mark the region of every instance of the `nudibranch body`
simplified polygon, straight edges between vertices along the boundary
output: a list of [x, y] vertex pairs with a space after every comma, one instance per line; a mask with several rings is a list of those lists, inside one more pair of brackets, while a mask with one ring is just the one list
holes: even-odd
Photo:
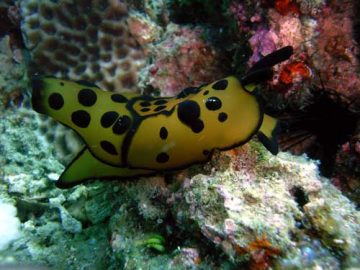
[[256, 83], [266, 80], [272, 75], [270, 67], [288, 58], [292, 52], [291, 47], [286, 47], [266, 57], [257, 64], [242, 79], [232, 76], [198, 87], [190, 87], [183, 90], [179, 95], [169, 98], [158, 98], [127, 93], [121, 94], [104, 91], [94, 85], [82, 82], [75, 82], [47, 77], [33, 80], [33, 107], [37, 112], [46, 114], [76, 131], [84, 141], [86, 146], [70, 164], [57, 182], [57, 186], [64, 188], [73, 186], [87, 179], [106, 178], [124, 178], [151, 174], [159, 171], [179, 169], [193, 164], [208, 161], [215, 149], [228, 149], [245, 143], [257, 134], [260, 140], [273, 154], [277, 153], [276, 133], [277, 121], [264, 113], [256, 97], [252, 92]]

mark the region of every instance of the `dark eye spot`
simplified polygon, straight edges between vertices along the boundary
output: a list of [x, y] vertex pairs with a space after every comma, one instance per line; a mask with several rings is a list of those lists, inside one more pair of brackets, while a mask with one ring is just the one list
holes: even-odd
[[61, 94], [57, 93], [53, 93], [49, 96], [48, 101], [49, 105], [52, 109], [57, 110], [61, 109], [62, 108], [64, 104], [64, 100]]
[[168, 154], [167, 154], [163, 152], [159, 154], [158, 154], [156, 158], [156, 161], [159, 163], [164, 163], [168, 161], [169, 159], [169, 158]]
[[162, 99], [156, 101], [155, 100], [154, 105], [163, 105], [167, 103], [169, 101]]
[[86, 128], [89, 125], [91, 118], [89, 113], [83, 110], [80, 110], [73, 112], [71, 116], [72, 120], [73, 123], [77, 126], [82, 128]]
[[160, 137], [163, 141], [164, 140], [168, 137], [168, 132], [166, 128], [165, 127], [161, 127], [160, 132]]
[[143, 108], [139, 111], [143, 112], [147, 112], [150, 111], [150, 108]]
[[102, 127], [107, 128], [111, 126], [116, 120], [119, 116], [120, 115], [116, 112], [114, 111], [111, 111], [104, 113], [101, 118], [101, 123]]
[[151, 105], [151, 103], [147, 101], [142, 101], [144, 102], [140, 102], [140, 106], [145, 107], [147, 107]]
[[224, 90], [226, 89], [228, 85], [228, 81], [224, 79], [225, 80], [221, 80], [215, 83], [212, 87], [214, 90]]
[[115, 146], [110, 142], [108, 141], [101, 141], [100, 144], [103, 150], [112, 155], [116, 155], [117, 153]]
[[157, 107], [153, 110], [157, 112], [158, 112], [166, 108], [166, 106], [164, 105], [162, 105]]
[[206, 103], [205, 104], [208, 110], [212, 110], [212, 111], [220, 109], [222, 105], [222, 103], [220, 99], [216, 97], [209, 97], [206, 101]]
[[128, 99], [124, 96], [120, 94], [115, 94], [111, 95], [112, 102], [113, 101], [119, 103], [124, 103], [128, 101]]
[[78, 100], [81, 105], [86, 106], [93, 106], [95, 103], [97, 99], [97, 95], [96, 94], [93, 90], [85, 88], [85, 89], [80, 90], [78, 94]]
[[131, 124], [131, 118], [125, 115], [123, 116], [122, 116], [117, 120], [112, 129], [114, 134], [120, 135], [125, 133], [129, 128]]
[[218, 117], [218, 121], [221, 122], [223, 122], [227, 120], [228, 116], [226, 113], [222, 112], [220, 113], [219, 113]]

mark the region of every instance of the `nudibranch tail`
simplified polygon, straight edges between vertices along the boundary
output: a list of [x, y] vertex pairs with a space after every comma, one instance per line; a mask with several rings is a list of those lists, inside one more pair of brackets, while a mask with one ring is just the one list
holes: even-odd
[[262, 143], [273, 155], [277, 154], [279, 150], [278, 149], [277, 135], [279, 134], [280, 128], [280, 124], [278, 120], [266, 114], [264, 114], [262, 124], [257, 134], [258, 139], [262, 142]]
[[104, 179], [125, 178], [129, 178], [154, 174], [154, 171], [141, 169], [131, 169], [123, 167], [118, 167], [109, 165], [100, 161], [93, 156], [87, 148], [84, 148], [73, 160], [67, 167], [60, 177], [56, 184], [57, 188], [69, 188], [74, 186], [86, 180], [93, 179]]

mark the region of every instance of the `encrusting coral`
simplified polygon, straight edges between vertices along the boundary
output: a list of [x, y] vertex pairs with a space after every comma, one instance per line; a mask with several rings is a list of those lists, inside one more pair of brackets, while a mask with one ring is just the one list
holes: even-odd
[[144, 53], [139, 45], [129, 32], [127, 25], [128, 11], [125, 4], [117, 1], [91, 1], [70, 1], [64, 0], [56, 1], [27, 0], [19, 2], [23, 19], [21, 28], [25, 39], [26, 46], [30, 51], [34, 72], [78, 80], [86, 80], [94, 83], [110, 91], [116, 90], [120, 91], [136, 89], [137, 73], [144, 64]]

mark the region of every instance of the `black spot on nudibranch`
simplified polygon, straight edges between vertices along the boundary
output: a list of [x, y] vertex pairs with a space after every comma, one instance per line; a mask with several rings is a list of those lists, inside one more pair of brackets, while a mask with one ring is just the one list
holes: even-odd
[[100, 144], [103, 150], [112, 155], [116, 155], [117, 153], [116, 149], [112, 143], [108, 141], [101, 141]]
[[200, 89], [196, 87], [188, 87], [184, 89], [177, 95], [177, 97], [178, 99], [187, 97], [187, 96], [191, 94], [195, 94], [199, 92]]
[[178, 109], [178, 116], [179, 120], [191, 128], [194, 133], [198, 133], [202, 131], [204, 127], [204, 122], [199, 119], [200, 115], [200, 106], [195, 101], [187, 100], [180, 103]]
[[114, 111], [111, 111], [104, 113], [101, 118], [101, 123], [102, 127], [107, 128], [114, 124], [114, 123], [119, 116], [120, 115], [116, 112]]
[[125, 115], [123, 116], [122, 116], [117, 120], [112, 129], [114, 134], [120, 135], [125, 133], [129, 128], [131, 124], [131, 118]]
[[220, 113], [219, 113], [218, 117], [218, 121], [221, 122], [223, 122], [227, 120], [228, 116], [226, 113], [222, 112]]
[[91, 118], [89, 113], [83, 110], [79, 110], [74, 112], [73, 112], [71, 116], [72, 122], [77, 126], [82, 128], [86, 128], [89, 125]]
[[150, 108], [143, 108], [139, 111], [143, 112], [147, 112], [150, 111]]
[[144, 102], [140, 102], [140, 106], [144, 107], [148, 107], [152, 104], [151, 103], [147, 101], [142, 101]]
[[169, 158], [168, 154], [167, 154], [163, 152], [159, 154], [158, 154], [156, 158], [156, 161], [159, 163], [164, 163], [168, 161], [169, 159]]
[[166, 108], [166, 106], [164, 105], [162, 105], [157, 107], [153, 110], [156, 112], [158, 112]]
[[222, 103], [220, 99], [216, 97], [209, 97], [206, 101], [206, 103], [205, 104], [208, 110], [212, 110], [212, 111], [220, 109], [222, 105]]
[[205, 96], [209, 94], [209, 91], [207, 90], [202, 94]]
[[191, 128], [194, 133], [200, 133], [204, 128], [204, 124], [202, 120], [198, 119], [192, 124]]
[[49, 97], [48, 99], [49, 105], [52, 109], [57, 110], [61, 109], [62, 108], [64, 104], [64, 100], [61, 94], [57, 93], [52, 93]]
[[228, 81], [224, 79], [222, 80], [221, 80], [215, 83], [212, 87], [214, 90], [224, 90], [226, 89], [228, 85]]
[[194, 101], [189, 100], [185, 100], [179, 104], [178, 111], [178, 117], [180, 120], [182, 122], [188, 125], [191, 125], [194, 121], [198, 119], [200, 115], [200, 106]]
[[168, 137], [168, 132], [166, 128], [165, 127], [161, 127], [160, 132], [160, 137], [163, 141], [164, 140]]
[[160, 99], [156, 101], [155, 100], [154, 105], [163, 105], [167, 103], [168, 101], [164, 99]]
[[80, 90], [78, 94], [78, 100], [81, 105], [89, 107], [89, 106], [93, 106], [96, 103], [97, 97], [96, 93], [93, 90], [85, 88], [85, 89]]
[[128, 99], [124, 96], [120, 94], [115, 94], [111, 95], [112, 102], [113, 101], [119, 103], [124, 103], [128, 101]]

